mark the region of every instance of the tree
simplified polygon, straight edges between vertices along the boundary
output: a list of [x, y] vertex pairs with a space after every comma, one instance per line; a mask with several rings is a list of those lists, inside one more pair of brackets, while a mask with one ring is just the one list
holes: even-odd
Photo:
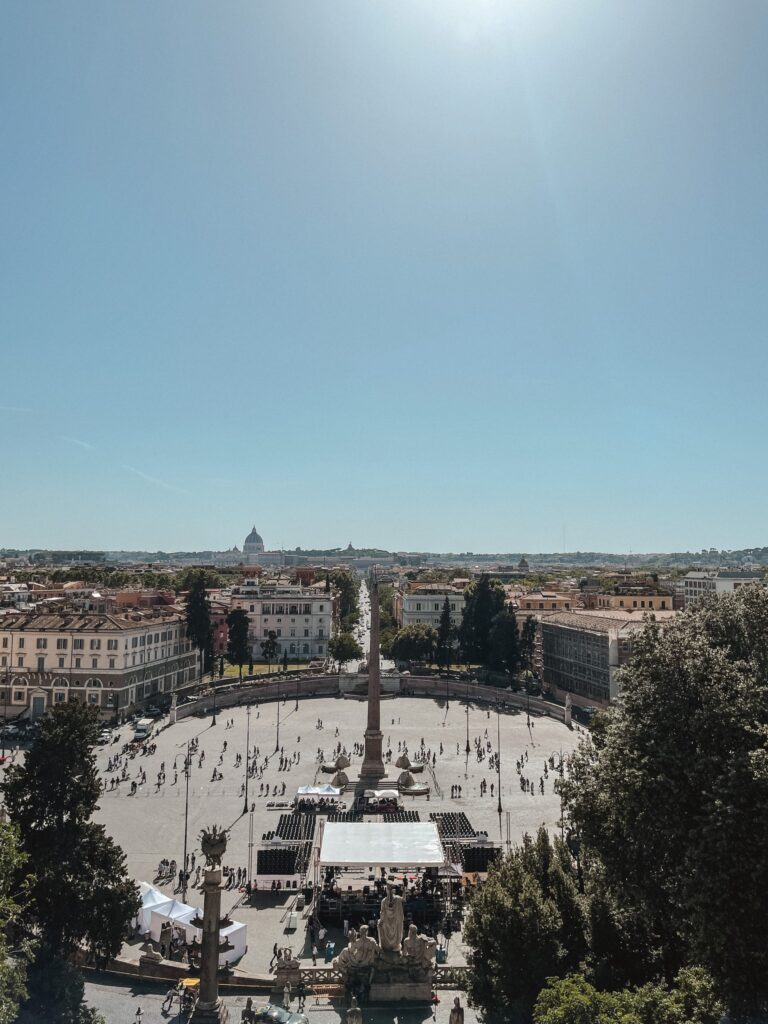
[[9, 950], [9, 936], [18, 922], [22, 908], [19, 904], [19, 899], [23, 894], [23, 887], [19, 887], [19, 881], [27, 867], [27, 859], [19, 848], [18, 830], [10, 823], [0, 822], [0, 1024], [9, 1024], [16, 1020], [19, 1004], [27, 994], [25, 985], [27, 964], [32, 955], [31, 945], [21, 943], [21, 949]]
[[287, 672], [288, 666], [288, 653], [286, 649], [283, 653], [283, 657], [282, 662], [283, 672]]
[[505, 596], [501, 583], [497, 580], [492, 580], [484, 573], [477, 582], [469, 585], [465, 592], [465, 602], [459, 634], [462, 655], [466, 663], [477, 662], [484, 665], [488, 663], [490, 651], [490, 635], [494, 617], [504, 608]]
[[341, 672], [343, 665], [349, 661], [362, 658], [363, 654], [363, 650], [352, 633], [340, 631], [335, 633], [329, 642], [328, 649], [329, 653], [338, 663], [338, 671]]
[[486, 885], [474, 894], [464, 932], [464, 940], [469, 946], [469, 993], [473, 1003], [481, 1008], [488, 1019], [529, 1020], [534, 1001], [548, 977], [564, 974], [577, 967], [585, 949], [584, 919], [574, 871], [567, 849], [558, 838], [552, 847], [546, 829], [540, 829], [535, 841], [526, 836], [524, 843], [491, 868]]
[[520, 667], [520, 640], [515, 612], [511, 609], [500, 611], [494, 618], [489, 639], [489, 658], [491, 666], [507, 672], [511, 678], [515, 677]]
[[562, 979], [550, 978], [536, 1001], [533, 1016], [534, 1024], [719, 1024], [725, 1007], [717, 1000], [711, 978], [701, 968], [687, 968], [680, 972], [671, 987], [661, 984], [646, 984], [639, 988], [610, 992], [600, 991], [581, 975], [570, 975]]
[[570, 761], [570, 777], [563, 782], [563, 797], [587, 855], [601, 861], [608, 885], [619, 893], [625, 906], [646, 921], [661, 950], [667, 981], [687, 962], [703, 964], [733, 1008], [762, 1013], [768, 1006], [768, 760], [765, 743], [768, 727], [768, 594], [763, 588], [745, 588], [683, 615], [664, 631], [653, 623], [634, 639], [632, 660], [620, 675], [621, 700], [598, 716], [591, 738]]
[[276, 632], [270, 630], [266, 639], [261, 642], [262, 657], [268, 661], [268, 667], [271, 674], [271, 664], [276, 658], [278, 651], [277, 636]]
[[331, 571], [330, 578], [337, 592], [339, 605], [338, 609], [339, 619], [343, 627], [350, 626], [357, 620], [359, 613], [359, 594], [360, 582], [353, 570], [345, 568], [338, 568]]
[[200, 651], [203, 659], [203, 672], [210, 670], [213, 662], [213, 631], [210, 607], [206, 586], [206, 579], [204, 571], [200, 571], [190, 577], [190, 584], [186, 600], [186, 628], [187, 636], [195, 647]]
[[438, 665], [446, 671], [450, 669], [455, 632], [451, 617], [450, 599], [446, 596], [441, 613], [440, 621], [437, 633], [436, 648]]
[[424, 623], [414, 623], [399, 630], [393, 639], [390, 646], [392, 657], [398, 662], [417, 661], [426, 661], [430, 663], [434, 660], [438, 638], [438, 634], [434, 627]]
[[93, 749], [99, 731], [97, 710], [72, 701], [56, 706], [41, 722], [40, 729], [22, 764], [9, 768], [3, 788], [9, 819], [17, 827], [22, 851], [35, 873], [30, 877], [24, 919], [40, 940], [33, 973], [38, 979], [48, 975], [82, 943], [98, 956], [111, 958], [119, 952], [128, 923], [140, 908], [139, 890], [127, 874], [124, 853], [106, 833], [104, 827], [89, 820], [96, 809], [100, 788]]
[[536, 634], [536, 621], [534, 617], [529, 615], [524, 620], [520, 638], [520, 658], [522, 667], [529, 671], [532, 669]]
[[227, 617], [228, 634], [227, 651], [227, 660], [233, 665], [237, 665], [239, 669], [239, 678], [242, 683], [243, 666], [248, 660], [250, 656], [249, 635], [249, 620], [246, 611], [240, 608], [236, 608], [231, 610]]

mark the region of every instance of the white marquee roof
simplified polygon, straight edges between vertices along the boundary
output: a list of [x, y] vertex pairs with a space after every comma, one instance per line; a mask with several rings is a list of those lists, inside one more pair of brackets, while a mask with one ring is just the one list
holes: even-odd
[[413, 867], [438, 867], [444, 865], [445, 860], [436, 825], [431, 822], [405, 822], [391, 823], [369, 822], [327, 822], [324, 827], [320, 856], [321, 865], [327, 866], [361, 867], [376, 866]]

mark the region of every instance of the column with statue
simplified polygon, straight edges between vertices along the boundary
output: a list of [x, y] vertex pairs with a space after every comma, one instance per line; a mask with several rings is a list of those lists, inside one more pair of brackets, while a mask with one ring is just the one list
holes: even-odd
[[228, 923], [227, 919], [222, 920], [220, 916], [221, 900], [221, 860], [226, 850], [227, 832], [214, 826], [210, 829], [203, 829], [200, 838], [201, 848], [206, 861], [203, 889], [204, 896], [203, 917], [196, 916], [190, 923], [203, 931], [200, 958], [200, 987], [198, 1000], [191, 1020], [193, 1024], [226, 1024], [229, 1018], [227, 1008], [219, 996], [218, 988], [219, 957], [221, 953], [233, 948], [229, 943], [220, 941], [220, 926]]

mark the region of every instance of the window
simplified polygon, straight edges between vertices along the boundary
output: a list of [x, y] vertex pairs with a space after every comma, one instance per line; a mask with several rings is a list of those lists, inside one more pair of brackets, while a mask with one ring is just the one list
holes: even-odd
[[66, 701], [66, 693], [62, 692], [56, 692], [54, 695], [54, 703], [62, 703]]
[[296, 634], [295, 628], [291, 628], [290, 631], [290, 636], [295, 638]]
[[90, 640], [90, 650], [101, 650], [101, 640], [97, 638]]
[[323, 639], [324, 635], [324, 631], [322, 627], [321, 626], [318, 630], [318, 637]]
[[115, 668], [115, 663], [116, 659], [114, 657], [110, 657], [108, 660], [110, 670]]
[[263, 631], [263, 633], [264, 637], [268, 637], [269, 633], [269, 631], [266, 627]]
[[88, 694], [88, 703], [92, 705], [97, 705], [99, 702], [99, 696], [98, 692], [94, 693], [93, 692]]
[[45, 670], [45, 660], [44, 656], [39, 656], [37, 659], [37, 672], [42, 674]]
[[9, 644], [8, 637], [3, 637], [2, 640], [2, 647], [6, 649], [8, 648]]
[[318, 647], [318, 652], [319, 654], [323, 654], [324, 652], [324, 646], [323, 644], [319, 644]]
[[17, 702], [24, 702], [24, 691], [18, 690], [14, 692], [14, 700]]
[[59, 657], [58, 660], [58, 667], [60, 668], [64, 668], [65, 666], [65, 658], [63, 657]]
[[440, 605], [437, 603], [435, 603], [434, 606], [434, 610], [436, 611], [440, 611]]
[[23, 650], [25, 645], [25, 642], [23, 637], [19, 637], [18, 641], [18, 645], [17, 645], [19, 650]]
[[17, 667], [22, 668], [24, 667], [24, 658], [23, 656], [19, 656], [17, 660]]
[[66, 650], [68, 646], [68, 640], [65, 638], [58, 638], [56, 642], [56, 646], [57, 650]]
[[74, 662], [75, 662], [74, 666], [77, 670], [81, 667], [81, 663], [82, 659], [79, 657], [75, 657]]
[[73, 650], [84, 650], [84, 642], [83, 638], [75, 638], [73, 641]]
[[309, 637], [309, 630], [310, 629], [306, 628], [304, 630], [304, 637]]
[[276, 633], [277, 637], [281, 637], [282, 633], [281, 629], [279, 627], [276, 631]]
[[107, 650], [118, 650], [118, 643], [117, 639], [107, 639]]
[[255, 610], [255, 605], [253, 604], [251, 604], [249, 608], [250, 612], [254, 612]]
[[324, 604], [320, 604], [319, 606], [319, 610], [320, 612], [324, 612]]
[[5, 655], [4, 654], [0, 660], [0, 666], [1, 664], [3, 668], [7, 666], [7, 656]]
[[98, 666], [98, 658], [96, 657], [91, 658], [92, 664], [92, 668], [97, 668]]
[[419, 612], [422, 610], [421, 604], [422, 603], [418, 602], [415, 607], [416, 607], [416, 611]]
[[138, 645], [138, 638], [134, 636], [131, 641], [131, 647], [135, 649]]

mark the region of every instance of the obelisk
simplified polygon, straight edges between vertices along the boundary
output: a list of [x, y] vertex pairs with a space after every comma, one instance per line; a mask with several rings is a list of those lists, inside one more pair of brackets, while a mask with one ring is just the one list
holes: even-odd
[[380, 697], [381, 691], [380, 668], [380, 636], [378, 584], [374, 578], [371, 588], [371, 612], [370, 645], [368, 667], [367, 725], [364, 736], [364, 757], [360, 778], [373, 781], [386, 775], [382, 754], [383, 736], [380, 727]]

